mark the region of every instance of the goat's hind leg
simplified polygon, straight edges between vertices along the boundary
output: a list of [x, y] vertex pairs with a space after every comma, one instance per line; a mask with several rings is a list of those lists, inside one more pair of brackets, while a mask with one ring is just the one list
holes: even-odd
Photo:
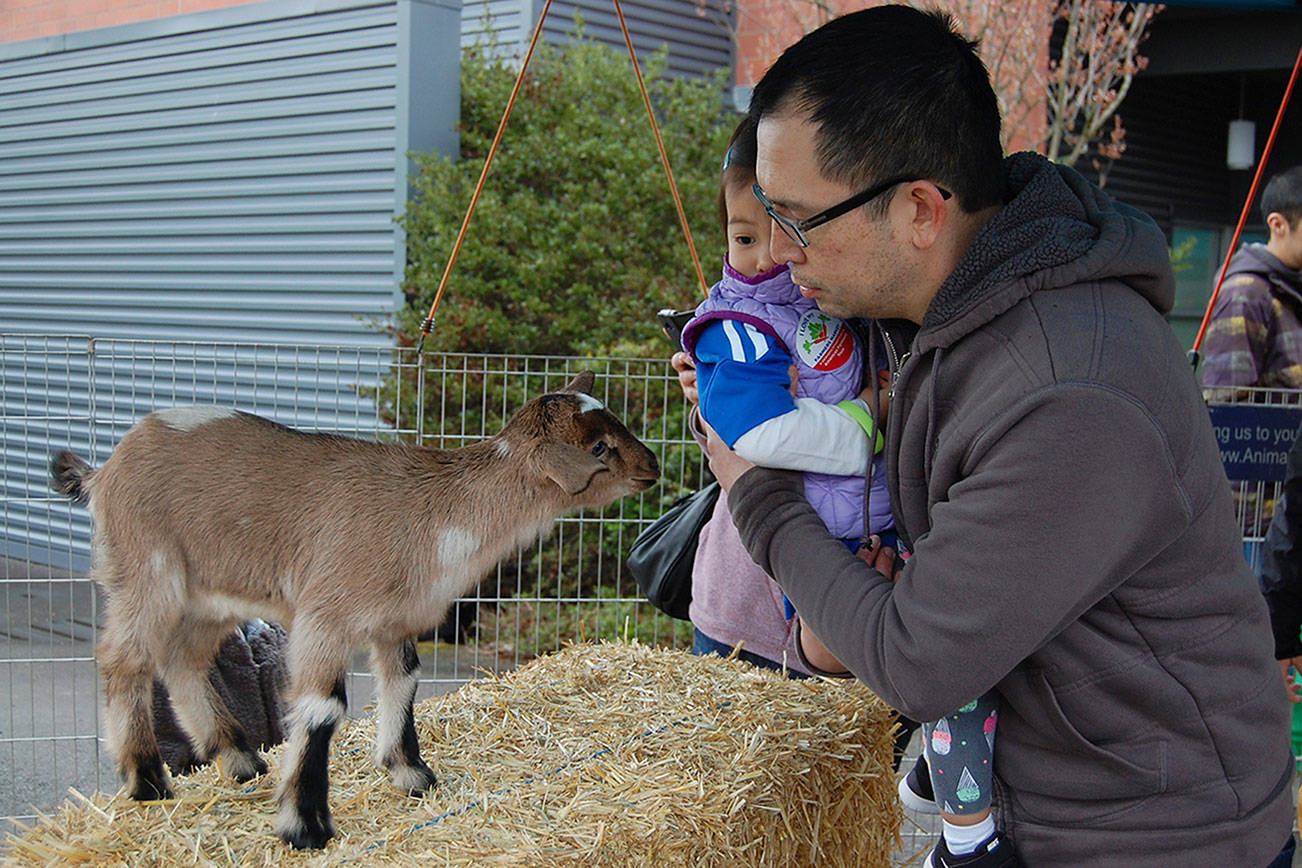
[[130, 798], [141, 801], [172, 798], [173, 792], [161, 756], [153, 727], [152, 702], [155, 669], [147, 643], [150, 633], [120, 611], [122, 607], [110, 594], [107, 607], [105, 629], [97, 650], [97, 657], [106, 699], [106, 723], [108, 740], [116, 756], [118, 769]]
[[400, 790], [416, 797], [436, 785], [436, 776], [421, 758], [414, 723], [413, 710], [419, 664], [414, 638], [397, 642], [376, 642], [372, 651], [372, 668], [378, 680], [378, 700], [375, 763], [388, 771], [393, 784]]
[[242, 783], [267, 772], [267, 764], [250, 744], [246, 730], [226, 705], [212, 684], [209, 673], [222, 644], [234, 629], [234, 624], [200, 619], [189, 614], [184, 618], [167, 650], [168, 655], [162, 674], [177, 718], [204, 763], [219, 757], [223, 771]]

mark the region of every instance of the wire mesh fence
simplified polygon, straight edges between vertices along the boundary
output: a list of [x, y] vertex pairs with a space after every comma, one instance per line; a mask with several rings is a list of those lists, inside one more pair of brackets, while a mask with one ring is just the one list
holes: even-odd
[[[94, 653], [100, 616], [99, 592], [89, 579], [90, 516], [49, 491], [49, 453], [66, 447], [100, 465], [128, 429], [153, 408], [215, 403], [252, 412], [298, 428], [452, 449], [490, 437], [531, 397], [560, 388], [582, 369], [596, 371], [598, 396], [661, 457], [665, 473], [663, 484], [600, 510], [585, 510], [559, 519], [554, 533], [507, 559], [451, 612], [446, 623], [422, 637], [422, 696], [452, 689], [480, 674], [513, 668], [568, 641], [626, 636], [679, 648], [690, 643], [690, 625], [662, 615], [644, 601], [623, 565], [622, 552], [663, 507], [700, 478], [703, 459], [687, 431], [681, 393], [665, 360], [423, 354], [396, 348], [292, 346], [98, 340], [77, 336], [0, 336], [0, 546], [0, 765], [14, 771], [0, 778], [0, 816], [25, 819], [61, 800], [68, 787], [116, 789], [117, 781], [97, 740], [102, 729]], [[348, 684], [358, 714], [373, 691], [360, 657]]]
[[[686, 407], [673, 372], [663, 359], [591, 359], [518, 355], [418, 354], [410, 348], [297, 346], [107, 340], [78, 336], [0, 335], [0, 714], [0, 796], [0, 817], [26, 821], [63, 800], [67, 790], [116, 790], [118, 780], [101, 743], [100, 696], [93, 653], [101, 616], [98, 591], [89, 580], [90, 517], [49, 490], [49, 453], [66, 447], [100, 465], [128, 429], [152, 409], [191, 404], [218, 404], [252, 412], [301, 429], [452, 449], [491, 437], [529, 398], [561, 387], [583, 369], [596, 371], [598, 397], [659, 455], [664, 473], [660, 485], [599, 510], [587, 510], [559, 519], [554, 533], [505, 560], [421, 641], [422, 678], [418, 697], [448, 691], [483, 673], [507, 670], [571, 641], [635, 636], [643, 642], [680, 647], [691, 643], [691, 625], [662, 615], [644, 601], [622, 558], [637, 533], [679, 496], [700, 484], [706, 468], [687, 426]], [[1298, 392], [1246, 390], [1211, 395], [1209, 406], [1227, 468], [1233, 467], [1235, 502], [1248, 560], [1255, 559], [1279, 493], [1283, 458], [1302, 417]], [[897, 864], [917, 864], [934, 839], [935, 824], [906, 818]], [[347, 687], [359, 714], [373, 690], [360, 657]], [[1262, 438], [1236, 438], [1261, 419], [1262, 407], [1271, 415], [1273, 448], [1261, 451]]]

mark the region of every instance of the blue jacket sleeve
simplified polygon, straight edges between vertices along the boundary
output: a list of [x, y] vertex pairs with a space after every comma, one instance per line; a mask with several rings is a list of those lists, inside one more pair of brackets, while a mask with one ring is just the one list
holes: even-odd
[[768, 420], [792, 411], [796, 405], [790, 390], [789, 369], [792, 363], [791, 357], [778, 341], [749, 324], [734, 320], [723, 319], [712, 322], [704, 328], [695, 346], [701, 415], [731, 449], [742, 435]]

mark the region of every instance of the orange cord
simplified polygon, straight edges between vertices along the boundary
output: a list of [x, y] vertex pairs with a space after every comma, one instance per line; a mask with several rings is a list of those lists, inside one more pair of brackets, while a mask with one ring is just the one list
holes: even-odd
[[497, 150], [509, 117], [524, 79], [527, 68], [542, 31], [543, 24], [551, 4], [551, 0], [546, 1], [532, 37], [519, 73], [513, 87], [475, 188], [427, 317], [421, 327], [421, 337], [416, 350], [419, 354], [425, 338], [430, 332], [434, 323], [434, 318], [456, 259], [465, 237], [470, 220], [485, 183], [488, 172]]
[[618, 17], [640, 91], [675, 205], [682, 230], [685, 237], [703, 296], [708, 296], [708, 287], [705, 281], [700, 263], [663, 142], [625, 20], [619, 0], [613, 0], [615, 10]]
[[1199, 352], [1231, 260], [1235, 253], [1244, 227], [1280, 126], [1290, 100], [1291, 94], [1302, 64], [1302, 49], [1300, 49], [1267, 141], [1265, 145], [1246, 199], [1231, 243], [1189, 355], [1190, 362], [1196, 367], [1199, 357]]
[[[419, 354], [425, 338], [432, 330], [436, 311], [440, 303], [454, 264], [465, 237], [469, 223], [483, 188], [491, 165], [539, 38], [552, 1], [546, 0], [534, 31], [527, 51], [490, 148], [428, 315], [421, 327], [421, 337], [416, 350]], [[708, 290], [660, 132], [620, 5], [618, 0], [614, 0], [615, 8], [665, 172], [703, 295], [708, 295]]]

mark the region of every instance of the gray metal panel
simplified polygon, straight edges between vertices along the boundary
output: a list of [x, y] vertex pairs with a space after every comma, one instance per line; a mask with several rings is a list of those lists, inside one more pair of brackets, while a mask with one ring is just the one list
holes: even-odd
[[[643, 66], [648, 58], [663, 47], [669, 49], [668, 74], [675, 76], [703, 76], [721, 68], [731, 67], [733, 62], [731, 35], [710, 18], [698, 15], [694, 0], [621, 0], [620, 5], [635, 49]], [[544, 30], [548, 42], [561, 43], [572, 36], [575, 10], [580, 12], [587, 36], [610, 44], [623, 51], [626, 47], [613, 0], [556, 0], [551, 7]]]
[[[694, 0], [621, 0], [620, 7], [626, 20], [635, 50], [643, 62], [664, 46], [669, 50], [668, 73], [674, 77], [702, 76], [733, 64], [732, 40], [729, 33], [712, 19], [698, 15]], [[467, 47], [488, 45], [499, 47], [500, 52], [522, 55], [545, 3], [528, 0], [468, 0], [462, 8], [462, 46]], [[555, 0], [549, 8], [543, 38], [551, 44], [562, 44], [573, 37], [575, 12], [583, 18], [586, 35], [624, 52], [626, 47], [613, 0]]]
[[[299, 345], [350, 345], [349, 353], [390, 353], [390, 341], [362, 319], [387, 319], [398, 303], [405, 252], [394, 217], [406, 208], [409, 150], [457, 151], [459, 4], [421, 0], [275, 0], [269, 2], [0, 46], [0, 334], [0, 397], [0, 550], [7, 556], [81, 570], [86, 565], [86, 518], [50, 497], [45, 466], [51, 446], [78, 444], [103, 457], [130, 424], [153, 407], [191, 403], [232, 404], [285, 421], [336, 430], [376, 416], [362, 389], [375, 383], [378, 368], [303, 352]], [[210, 341], [208, 355], [257, 356], [275, 375], [253, 376], [235, 362], [185, 356], [194, 341]], [[114, 421], [108, 430], [88, 430], [92, 401]], [[267, 345], [295, 346], [289, 356]], [[142, 338], [179, 343], [137, 344]]]
[[385, 342], [359, 318], [388, 316], [396, 305], [404, 255], [393, 219], [406, 202], [407, 150], [455, 147], [456, 61], [435, 64], [429, 59], [456, 53], [454, 34], [438, 52], [437, 18], [460, 15], [453, 7], [407, 0], [310, 4], [286, 0], [11, 45], [0, 57], [0, 322], [6, 332], [85, 332], [98, 336], [316, 343]]

